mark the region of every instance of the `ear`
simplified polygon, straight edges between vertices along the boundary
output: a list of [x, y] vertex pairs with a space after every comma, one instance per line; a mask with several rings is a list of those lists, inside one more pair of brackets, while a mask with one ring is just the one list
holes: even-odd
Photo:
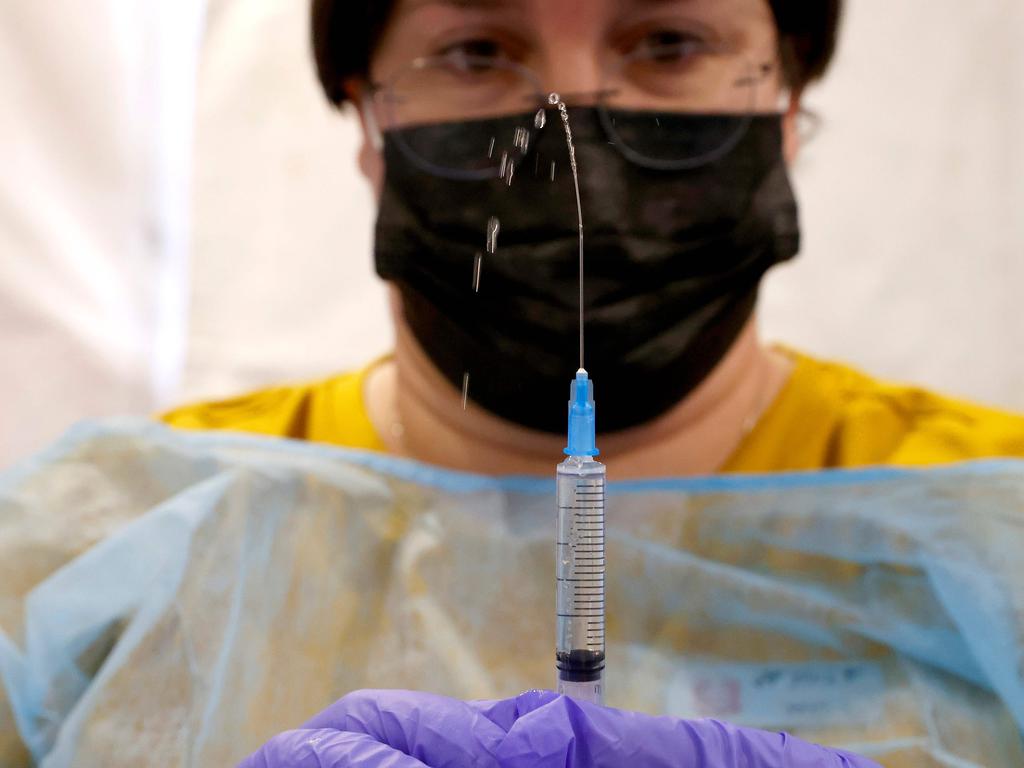
[[369, 182], [378, 200], [383, 186], [384, 172], [384, 163], [379, 123], [373, 107], [372, 99], [368, 97], [368, 87], [364, 81], [352, 79], [345, 82], [344, 88], [348, 98], [358, 114], [361, 128], [361, 141], [358, 153], [358, 164], [361, 172]]
[[787, 108], [783, 120], [783, 147], [785, 160], [788, 165], [792, 165], [795, 161], [801, 147], [801, 141], [799, 129], [799, 122], [802, 100], [802, 92], [795, 90], [790, 94]]

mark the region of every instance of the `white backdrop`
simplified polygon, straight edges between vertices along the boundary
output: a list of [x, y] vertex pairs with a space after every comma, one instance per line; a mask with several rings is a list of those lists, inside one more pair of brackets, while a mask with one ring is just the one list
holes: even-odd
[[899, 0], [851, 0], [837, 67], [809, 100], [826, 122], [819, 137], [807, 146], [795, 172], [807, 238], [802, 258], [772, 275], [764, 300], [764, 325], [768, 334], [821, 354], [853, 361], [878, 375], [921, 382], [948, 392], [1024, 410], [1024, 114], [1024, 4], [1019, 0]]
[[[356, 126], [323, 105], [309, 59], [306, 0], [86, 0], [39, 3], [0, 0], [0, 351], [0, 465], [43, 445], [74, 420], [119, 412], [145, 412], [161, 405], [356, 367], [390, 345], [382, 292], [371, 269], [372, 201], [355, 167]], [[774, 273], [765, 292], [762, 321], [766, 336], [885, 375], [1024, 411], [1024, 323], [1018, 310], [1024, 271], [1024, 7], [1020, 0], [851, 0], [837, 68], [808, 100], [825, 121], [794, 170], [803, 209], [805, 248], [799, 261]]]
[[177, 0], [173, 4], [127, 0], [57, 0], [42, 3], [0, 0], [0, 467], [47, 444], [80, 418], [153, 410], [159, 402], [179, 397], [186, 340], [188, 169], [190, 165], [195, 73], [204, 0]]
[[370, 193], [355, 169], [356, 125], [329, 109], [317, 88], [308, 39], [308, 2], [296, 0], [210, 0], [211, 11], [200, 69], [193, 204], [192, 319], [183, 399], [232, 393], [258, 384], [297, 379], [360, 365], [389, 345], [383, 291], [371, 271], [370, 249], [373, 208]]

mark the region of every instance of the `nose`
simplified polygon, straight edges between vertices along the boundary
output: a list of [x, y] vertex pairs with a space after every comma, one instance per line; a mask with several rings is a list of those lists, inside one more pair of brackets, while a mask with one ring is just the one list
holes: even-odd
[[561, 29], [558, 35], [548, 35], [544, 37], [537, 61], [537, 73], [546, 93], [556, 92], [565, 102], [584, 103], [594, 100], [596, 94], [603, 84], [602, 49], [599, 35], [591, 34], [585, 28], [570, 36]]

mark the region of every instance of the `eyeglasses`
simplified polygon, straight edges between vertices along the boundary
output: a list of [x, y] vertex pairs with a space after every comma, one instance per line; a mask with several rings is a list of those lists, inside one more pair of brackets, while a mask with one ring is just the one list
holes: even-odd
[[[688, 41], [677, 45], [645, 47], [607, 68], [598, 92], [571, 97], [571, 102], [596, 106], [607, 140], [631, 161], [651, 169], [676, 170], [698, 167], [720, 158], [737, 144], [766, 99], [766, 82], [776, 67], [773, 63], [757, 63], [716, 46]], [[495, 151], [493, 141], [483, 148], [448, 147], [436, 141], [417, 143], [417, 129], [441, 124], [480, 121], [523, 115], [523, 128], [514, 137], [515, 148], [525, 155], [533, 134], [545, 128], [548, 98], [535, 71], [505, 59], [458, 54], [416, 59], [384, 83], [374, 84], [368, 94], [381, 129], [393, 136], [405, 155], [425, 170], [446, 177], [477, 179], [501, 176], [503, 151]], [[698, 136], [687, 125], [695, 117], [703, 118], [703, 129]]]

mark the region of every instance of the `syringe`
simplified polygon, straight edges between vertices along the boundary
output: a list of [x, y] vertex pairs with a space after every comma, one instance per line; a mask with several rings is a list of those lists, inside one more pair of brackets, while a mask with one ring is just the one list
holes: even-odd
[[556, 662], [559, 693], [599, 704], [603, 703], [603, 673], [605, 662], [605, 466], [594, 459], [598, 452], [595, 437], [595, 408], [592, 385], [586, 371], [581, 368], [572, 384], [569, 407], [567, 459], [557, 466], [557, 488], [558, 522], [556, 545], [556, 611], [557, 615]]

